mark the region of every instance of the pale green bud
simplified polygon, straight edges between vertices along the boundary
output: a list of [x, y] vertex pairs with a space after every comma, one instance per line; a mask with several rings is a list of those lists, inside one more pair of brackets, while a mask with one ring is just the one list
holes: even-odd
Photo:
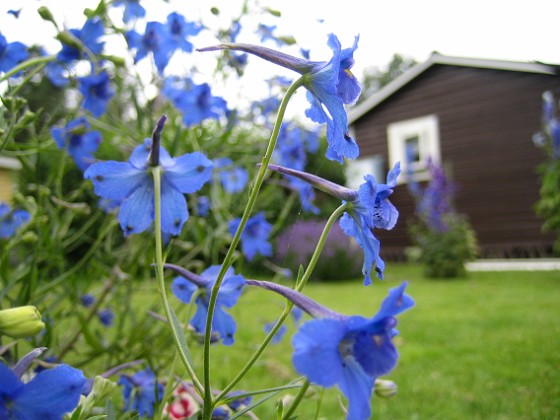
[[23, 306], [1, 310], [0, 311], [0, 334], [9, 336], [13, 338], [22, 338], [36, 335], [44, 329], [45, 325], [41, 319], [41, 315], [35, 306]]
[[375, 382], [374, 392], [377, 395], [384, 398], [388, 398], [392, 397], [397, 394], [397, 384], [390, 380], [376, 379]]

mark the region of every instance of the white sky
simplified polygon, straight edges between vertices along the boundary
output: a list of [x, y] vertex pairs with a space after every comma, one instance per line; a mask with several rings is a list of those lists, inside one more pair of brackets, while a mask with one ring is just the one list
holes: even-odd
[[[273, 8], [282, 12], [282, 18], [259, 14], [253, 18], [268, 25], [277, 25], [276, 35], [294, 35], [300, 46], [311, 50], [311, 58], [315, 60], [328, 60], [332, 54], [326, 45], [327, 34], [331, 32], [338, 36], [344, 48], [350, 46], [355, 35], [360, 34], [359, 46], [354, 55], [356, 63], [353, 71], [359, 78], [366, 66], [384, 67], [396, 52], [423, 62], [433, 50], [445, 55], [523, 61], [538, 61], [560, 64], [560, 0], [345, 0], [341, 1], [321, 0], [256, 0], [260, 6]], [[35, 42], [52, 46], [52, 53], [56, 52], [59, 44], [52, 39], [55, 33], [51, 25], [38, 18], [36, 10], [41, 5], [49, 6], [58, 22], [70, 28], [81, 28], [85, 19], [82, 12], [85, 7], [95, 7], [99, 0], [1, 0], [0, 5], [0, 30], [10, 43], [17, 40], [27, 43]], [[168, 12], [177, 11], [190, 20], [202, 19], [207, 26], [220, 27], [231, 20], [227, 17], [240, 11], [241, 0], [171, 0], [167, 3], [160, 0], [140, 0], [148, 11], [148, 20], [165, 21]], [[277, 74], [293, 75], [254, 57], [249, 64], [248, 78], [267, 79]], [[196, 53], [190, 58], [199, 62], [216, 59], [216, 53]], [[237, 41], [258, 43], [258, 39], [248, 32], [242, 32]], [[208, 34], [206, 38], [197, 37], [195, 47], [206, 46], [215, 42]], [[220, 19], [208, 13], [211, 6], [218, 6], [222, 11]], [[19, 20], [7, 14], [7, 10], [23, 8]], [[117, 49], [125, 45], [108, 45]], [[242, 21], [248, 27], [249, 17]], [[267, 44], [272, 48], [276, 48], [275, 44]]]

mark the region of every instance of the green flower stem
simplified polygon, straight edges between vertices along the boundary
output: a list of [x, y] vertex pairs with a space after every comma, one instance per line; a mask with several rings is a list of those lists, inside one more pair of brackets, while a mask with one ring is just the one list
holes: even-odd
[[323, 249], [327, 239], [329, 233], [332, 227], [338, 218], [346, 211], [350, 204], [347, 201], [338, 207], [331, 215], [327, 221], [324, 227], [313, 254], [305, 271], [302, 277], [296, 284], [295, 290], [300, 291], [303, 289], [310, 277], [315, 267]]
[[265, 154], [262, 159], [262, 163], [250, 194], [238, 228], [234, 235], [231, 243], [224, 259], [216, 281], [211, 292], [208, 309], [208, 314], [205, 331], [204, 352], [204, 403], [203, 420], [210, 420], [213, 410], [213, 406], [210, 382], [210, 341], [211, 337], [212, 321], [217, 299], [218, 292], [224, 278], [226, 272], [232, 264], [233, 260], [233, 255], [240, 240], [241, 235], [252, 212], [259, 192], [265, 177], [266, 171], [276, 145], [280, 129], [288, 102], [297, 89], [302, 86], [304, 82], [304, 78], [299, 78], [289, 87], [280, 105], [277, 117]]
[[161, 166], [156, 166], [151, 168], [154, 181], [154, 224], [155, 244], [156, 250], [155, 254], [156, 262], [156, 275], [158, 282], [158, 287], [164, 309], [172, 331], [178, 353], [194, 385], [200, 393], [204, 390], [198, 379], [190, 362], [189, 357], [181, 344], [180, 333], [174, 320], [171, 308], [167, 297], [165, 285], [163, 247], [162, 243], [161, 222]]
[[47, 63], [54, 60], [56, 56], [45, 56], [32, 58], [23, 62], [16, 66], [6, 73], [0, 78], [0, 83], [6, 80], [15, 74], [30, 67], [38, 64], [42, 64]]
[[[252, 366], [258, 359], [283, 323], [288, 316], [293, 306], [292, 302], [288, 301], [284, 310], [271, 330], [261, 344], [246, 364], [237, 375], [221, 392], [218, 396], [217, 400], [222, 399], [249, 371]], [[305, 272], [300, 279], [296, 282], [295, 290], [301, 291], [310, 277], [322, 251], [329, 233], [336, 220], [342, 215], [349, 205], [349, 203], [345, 203], [336, 208], [327, 221], [319, 239], [316, 247]]]
[[310, 385], [310, 381], [306, 379], [300, 389], [296, 397], [292, 403], [287, 411], [283, 414], [282, 419], [282, 420], [286, 420], [290, 419], [295, 410], [305, 395]]

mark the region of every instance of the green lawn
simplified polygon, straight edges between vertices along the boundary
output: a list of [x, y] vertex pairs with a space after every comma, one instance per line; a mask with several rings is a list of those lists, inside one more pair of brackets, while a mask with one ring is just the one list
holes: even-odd
[[[306, 289], [306, 293], [325, 305], [345, 314], [373, 315], [388, 289], [405, 280], [409, 281], [408, 293], [416, 300], [416, 307], [400, 316], [396, 341], [401, 355], [399, 363], [389, 378], [397, 382], [400, 391], [396, 397], [386, 400], [373, 397], [374, 418], [399, 419], [560, 419], [560, 272], [484, 272], [470, 273], [467, 279], [448, 281], [422, 279], [419, 267], [389, 264], [385, 279], [365, 289], [360, 280], [341, 283], [312, 283]], [[238, 324], [237, 342], [233, 347], [216, 346], [211, 353], [219, 362], [213, 370], [213, 383], [221, 387], [246, 359], [258, 340], [263, 337], [262, 324], [273, 320], [281, 312], [282, 300], [267, 292], [250, 289], [233, 311]], [[249, 377], [240, 384], [239, 388], [250, 389], [279, 385], [280, 381], [292, 379], [295, 374], [290, 362], [291, 352], [290, 340], [287, 336], [281, 343], [271, 347]], [[322, 418], [341, 419], [337, 390], [331, 389], [324, 393]], [[302, 419], [311, 418], [320, 393], [315, 388], [302, 404]], [[259, 413], [264, 419], [273, 418], [269, 402]], [[289, 336], [295, 331], [289, 324]]]

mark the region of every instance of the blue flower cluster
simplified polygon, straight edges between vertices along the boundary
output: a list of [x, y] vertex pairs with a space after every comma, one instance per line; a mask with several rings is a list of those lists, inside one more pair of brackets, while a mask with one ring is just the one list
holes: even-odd
[[13, 209], [6, 203], [0, 201], [0, 239], [7, 239], [13, 236], [16, 232], [18, 230], [31, 219], [31, 215], [28, 211], [21, 209]]

